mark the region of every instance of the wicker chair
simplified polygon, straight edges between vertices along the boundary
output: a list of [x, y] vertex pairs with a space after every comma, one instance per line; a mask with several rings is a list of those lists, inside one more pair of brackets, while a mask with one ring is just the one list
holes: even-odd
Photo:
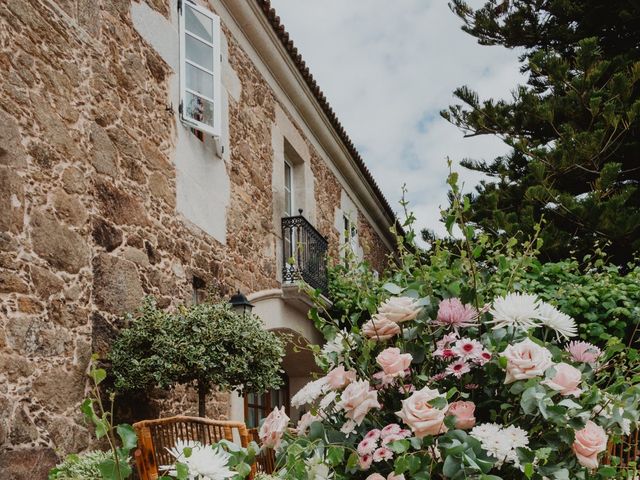
[[612, 456], [620, 457], [620, 467], [623, 468], [627, 467], [631, 463], [636, 462], [640, 456], [640, 432], [637, 428], [632, 434], [623, 438], [621, 443], [615, 444], [610, 441], [604, 463], [609, 464]]
[[[276, 464], [275, 453], [273, 449], [262, 449], [261, 453], [256, 457], [256, 471], [261, 473], [270, 474], [274, 473], [276, 469], [275, 466]], [[249, 430], [250, 437], [260, 445], [260, 442], [257, 428], [253, 428]]]
[[[240, 422], [211, 420], [206, 418], [182, 416], [176, 416], [162, 419], [141, 421], [133, 425], [138, 437], [138, 448], [134, 454], [139, 478], [141, 480], [155, 480], [159, 477], [158, 466], [172, 464], [175, 460], [166, 449], [175, 445], [177, 439], [198, 441], [204, 444], [211, 444], [223, 439], [231, 441], [238, 440], [243, 447], [247, 447], [251, 440], [249, 433], [244, 423]], [[237, 435], [234, 439], [234, 431]], [[252, 473], [250, 478], [254, 478]]]

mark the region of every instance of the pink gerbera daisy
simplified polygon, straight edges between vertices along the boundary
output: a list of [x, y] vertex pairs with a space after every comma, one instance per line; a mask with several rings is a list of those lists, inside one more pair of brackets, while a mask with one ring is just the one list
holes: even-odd
[[484, 349], [483, 345], [479, 341], [467, 338], [462, 338], [456, 342], [452, 350], [459, 357], [463, 359], [473, 359], [477, 357], [481, 354]]
[[465, 373], [470, 372], [470, 365], [463, 360], [459, 360], [452, 363], [446, 368], [446, 373], [450, 375], [454, 375], [455, 377], [459, 378]]

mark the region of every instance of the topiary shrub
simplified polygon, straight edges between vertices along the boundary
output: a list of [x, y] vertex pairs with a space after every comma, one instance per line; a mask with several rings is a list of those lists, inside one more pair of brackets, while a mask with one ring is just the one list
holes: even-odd
[[245, 391], [260, 393], [281, 386], [281, 363], [285, 353], [283, 336], [265, 330], [261, 320], [256, 315], [237, 314], [228, 303], [222, 302], [179, 307], [175, 313], [159, 310], [153, 298], [148, 298], [137, 315], [128, 319], [129, 326], [121, 331], [109, 354], [117, 391], [149, 390], [155, 387], [170, 388], [177, 384], [196, 386], [199, 397], [199, 416], [205, 416], [205, 396], [214, 386], [223, 390], [241, 393]]

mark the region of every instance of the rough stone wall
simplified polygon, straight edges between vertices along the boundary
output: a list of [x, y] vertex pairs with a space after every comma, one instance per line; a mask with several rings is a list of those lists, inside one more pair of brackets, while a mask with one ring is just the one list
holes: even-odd
[[379, 236], [361, 212], [358, 212], [358, 234], [360, 242], [363, 247], [365, 258], [378, 273], [382, 273], [387, 267], [391, 261], [389, 249], [379, 240]]
[[[271, 180], [272, 158], [271, 132], [276, 97], [228, 31], [229, 61], [243, 84], [241, 101], [229, 100], [231, 158], [226, 166], [232, 183], [226, 246], [183, 221], [176, 212], [175, 169], [170, 158], [179, 125], [167, 109], [169, 68], [135, 31], [129, 17], [129, 0], [16, 0], [0, 3], [0, 270], [0, 470], [11, 478], [46, 479], [46, 471], [57, 456], [88, 447], [90, 437], [77, 412], [85, 393], [84, 375], [91, 353], [105, 354], [126, 313], [135, 310], [145, 294], [157, 296], [159, 304], [168, 307], [191, 300], [193, 275], [224, 296], [234, 287], [249, 292], [276, 287], [276, 236], [273, 230]], [[339, 234], [333, 227], [334, 209], [340, 200], [340, 185], [315, 151], [311, 153], [316, 192], [318, 228], [330, 241], [332, 255], [337, 253]], [[178, 389], [170, 395], [159, 395], [154, 403], [157, 414], [195, 413], [193, 390]], [[208, 403], [210, 417], [223, 417], [228, 411], [228, 396], [218, 393]], [[168, 3], [164, 0], [147, 0], [151, 6], [167, 16]], [[366, 241], [379, 245], [372, 234]]]

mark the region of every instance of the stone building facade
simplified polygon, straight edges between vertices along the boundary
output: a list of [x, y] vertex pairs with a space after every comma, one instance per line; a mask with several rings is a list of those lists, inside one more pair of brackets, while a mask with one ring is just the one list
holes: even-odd
[[[87, 447], [90, 437], [77, 412], [85, 393], [85, 371], [92, 352], [105, 355], [125, 313], [135, 311], [145, 295], [154, 295], [166, 308], [192, 300], [199, 289], [213, 289], [226, 296], [238, 289], [248, 295], [267, 328], [292, 331], [312, 342], [321, 341], [306, 317], [307, 302], [297, 289], [283, 282], [284, 242], [281, 220], [293, 205], [328, 242], [330, 257], [338, 260], [340, 246], [346, 243], [381, 271], [394, 244], [389, 228], [395, 221], [391, 210], [266, 0], [198, 0], [197, 4], [220, 20], [219, 113], [218, 137], [200, 134], [182, 120], [180, 109], [180, 27], [177, 0], [10, 0], [0, 3], [0, 468], [5, 478], [46, 479], [46, 471], [61, 455]], [[208, 416], [244, 418], [243, 400], [222, 395], [210, 402]], [[187, 393], [180, 391], [157, 403], [160, 415], [194, 412], [194, 405]], [[290, 394], [309, 376], [310, 359], [288, 357], [284, 364], [290, 375]], [[345, 225], [350, 225], [355, 235], [346, 234]], [[182, 10], [189, 0], [180, 0]]]

